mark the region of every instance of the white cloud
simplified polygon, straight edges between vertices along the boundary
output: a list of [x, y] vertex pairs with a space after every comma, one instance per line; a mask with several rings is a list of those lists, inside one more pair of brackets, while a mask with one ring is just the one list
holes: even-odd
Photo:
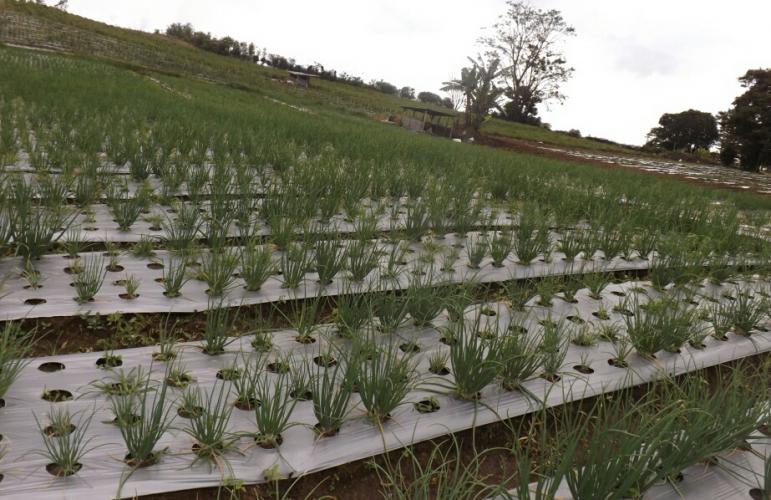
[[[771, 67], [771, 32], [766, 24], [771, 15], [771, 3], [749, 0], [738, 0], [728, 3], [721, 0], [649, 0], [645, 2], [542, 0], [533, 2], [537, 7], [561, 9], [566, 20], [577, 28], [577, 36], [567, 41], [565, 49], [570, 64], [576, 68], [574, 77], [565, 87], [567, 102], [542, 110], [543, 119], [559, 129], [579, 128], [583, 133], [639, 145], [662, 113], [695, 108], [712, 112], [726, 109], [741, 90], [736, 79], [750, 68]], [[479, 51], [475, 44], [484, 27], [492, 24], [505, 9], [504, 0], [375, 0], [365, 1], [355, 0], [287, 0], [279, 2], [260, 0], [136, 0], [129, 2], [114, 0], [69, 0], [71, 12], [113, 24], [143, 30], [163, 29], [172, 22], [190, 22], [198, 29], [220, 36], [229, 35], [307, 64], [318, 61], [331, 68], [368, 78], [382, 78], [399, 86], [409, 85], [421, 90], [437, 91], [441, 83], [467, 64], [466, 57]]]

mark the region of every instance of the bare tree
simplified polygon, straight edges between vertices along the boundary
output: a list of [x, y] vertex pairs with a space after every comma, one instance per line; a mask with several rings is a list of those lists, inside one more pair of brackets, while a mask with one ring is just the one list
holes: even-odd
[[480, 39], [480, 43], [488, 49], [488, 55], [501, 60], [501, 79], [504, 89], [504, 95], [508, 100], [501, 110], [506, 118], [522, 122], [537, 122], [537, 105], [552, 100], [562, 101], [565, 97], [560, 90], [560, 86], [571, 77], [574, 70], [568, 66], [559, 46], [564, 39], [575, 34], [575, 29], [567, 24], [559, 11], [537, 9], [524, 2], [507, 0], [508, 10], [493, 27], [494, 35]]
[[465, 106], [466, 96], [461, 86], [454, 85], [451, 83], [458, 80], [453, 74], [449, 80], [443, 83], [444, 86], [440, 89], [447, 94], [449, 99], [452, 104], [452, 110], [459, 111]]

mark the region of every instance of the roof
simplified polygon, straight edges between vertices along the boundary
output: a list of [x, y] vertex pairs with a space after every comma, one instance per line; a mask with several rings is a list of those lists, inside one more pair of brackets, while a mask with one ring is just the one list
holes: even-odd
[[419, 112], [424, 112], [432, 117], [437, 116], [456, 117], [457, 113], [453, 112], [449, 112], [439, 111], [427, 107], [411, 106], [402, 106], [401, 105], [402, 109]]
[[302, 72], [289, 70], [288, 72], [289, 74], [294, 76], [309, 77], [319, 77], [319, 75], [306, 73]]

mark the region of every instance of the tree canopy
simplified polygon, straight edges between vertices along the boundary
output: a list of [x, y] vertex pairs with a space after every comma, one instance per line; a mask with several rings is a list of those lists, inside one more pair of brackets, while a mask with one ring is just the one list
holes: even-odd
[[433, 104], [441, 106], [442, 104], [442, 98], [438, 95], [434, 93], [426, 91], [421, 91], [417, 97], [420, 102], [428, 104]]
[[464, 97], [466, 113], [466, 125], [477, 131], [484, 118], [495, 105], [503, 90], [496, 86], [495, 81], [500, 77], [500, 63], [498, 59], [479, 56], [475, 59], [469, 58], [472, 65], [461, 70], [461, 77], [444, 83], [441, 91], [461, 93]]
[[489, 58], [500, 61], [500, 81], [506, 101], [499, 109], [503, 118], [515, 121], [535, 124], [539, 123], [537, 105], [553, 100], [562, 101], [565, 97], [561, 90], [561, 85], [571, 77], [574, 70], [568, 66], [559, 46], [565, 38], [575, 34], [574, 28], [568, 25], [558, 10], [545, 10], [534, 8], [526, 2], [507, 0], [508, 11], [499, 17], [499, 21], [492, 27], [494, 32], [491, 36], [480, 38], [481, 44], [487, 48]]
[[711, 113], [690, 109], [689, 110], [677, 113], [664, 113], [659, 120], [659, 126], [652, 129], [648, 135], [649, 140], [646, 146], [674, 151], [676, 150], [692, 152], [698, 149], [707, 149], [717, 141], [718, 137], [717, 121]]
[[733, 101], [733, 105], [728, 111], [720, 113], [721, 135], [721, 160], [728, 165], [733, 164], [737, 158], [742, 169], [753, 170], [771, 166], [771, 69], [756, 69], [747, 71], [739, 80], [743, 88], [748, 89]]

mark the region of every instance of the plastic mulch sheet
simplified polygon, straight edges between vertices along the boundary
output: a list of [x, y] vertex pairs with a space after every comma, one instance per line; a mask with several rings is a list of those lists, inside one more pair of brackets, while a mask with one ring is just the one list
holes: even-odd
[[[383, 426], [382, 434], [365, 416], [357, 393], [351, 398], [352, 411], [337, 436], [317, 439], [312, 427], [316, 422], [311, 401], [297, 402], [290, 421], [298, 423], [285, 432], [280, 450], [268, 450], [255, 446], [248, 436], [238, 441], [239, 452], [226, 455], [228, 465], [222, 469], [200, 462], [193, 465], [192, 440], [183, 430], [188, 421], [177, 415], [173, 429], [165, 434], [157, 448], [169, 448], [159, 464], [135, 471], [123, 487], [122, 496], [214, 486], [230, 475], [248, 482], [264, 482], [266, 469], [274, 467], [285, 477], [326, 469], [431, 438], [531, 412], [545, 404], [551, 406], [648, 381], [664, 373], [678, 374], [771, 350], [771, 334], [759, 330], [746, 337], [730, 334], [725, 342], [708, 337], [703, 348], [683, 347], [679, 354], [660, 352], [654, 361], [630, 355], [628, 370], [607, 363], [614, 349], [604, 340], [588, 348], [570, 344], [559, 381], [554, 383], [537, 377], [523, 384], [537, 399], [516, 391], [506, 391], [492, 384], [481, 392], [481, 404], [457, 399], [448, 391], [430, 392], [452, 380], [452, 375], [438, 376], [428, 372], [428, 358], [433, 352], [450, 348], [439, 341], [447, 319], [441, 315], [430, 328], [403, 327], [392, 336], [377, 335], [378, 341], [394, 347], [411, 340], [421, 348], [416, 357], [419, 382]], [[0, 432], [9, 451], [1, 465], [5, 478], [0, 484], [0, 495], [9, 498], [113, 498], [128, 468], [122, 461], [126, 451], [105, 396], [92, 385], [93, 381], [114, 379], [115, 373], [143, 366], [156, 381], [164, 378], [164, 363], [150, 363], [155, 347], [119, 350], [124, 365], [111, 371], [96, 368], [98, 353], [67, 355], [33, 359], [6, 395], [6, 406], [0, 412]], [[617, 323], [623, 332], [623, 313], [612, 310], [621, 296], [641, 287], [640, 282], [608, 286], [601, 302], [590, 298], [585, 290], [578, 292], [576, 304], [555, 298], [551, 308], [530, 303], [526, 313], [510, 313], [506, 305], [495, 303], [486, 305], [498, 314], [482, 316], [485, 328], [506, 328], [513, 318], [528, 329], [527, 335], [538, 335], [544, 319], [558, 320], [573, 317], [564, 324], [579, 327], [580, 320], [606, 324]], [[46, 458], [35, 453], [43, 444], [32, 413], [45, 424], [50, 406], [67, 406], [73, 412], [96, 412], [87, 435], [94, 438], [89, 445], [95, 447], [82, 460], [83, 467], [74, 477], [56, 478], [46, 472]], [[194, 376], [196, 385], [210, 392], [221, 368], [256, 357], [246, 336], [231, 343], [226, 354], [208, 357], [192, 344], [183, 346], [177, 361]], [[274, 348], [268, 359], [287, 355], [293, 370], [297, 370], [303, 360], [316, 355], [329, 341], [344, 349], [347, 341], [337, 337], [334, 331], [319, 334], [316, 344], [298, 344], [293, 330], [274, 333]], [[228, 428], [235, 432], [256, 433], [253, 412], [234, 409]], [[52, 404], [41, 399], [44, 390], [70, 390], [74, 400]], [[435, 396], [440, 408], [432, 413], [418, 413], [413, 403], [430, 396]], [[708, 287], [701, 292], [716, 298], [748, 284]], [[65, 370], [49, 373], [38, 369], [44, 362], [62, 362]], [[598, 320], [593, 314], [601, 306], [609, 310], [609, 320]], [[582, 362], [595, 372], [581, 375], [573, 367]], [[467, 309], [468, 320], [477, 316], [480, 305]], [[656, 291], [642, 285], [646, 296], [655, 297]], [[177, 399], [182, 392], [171, 388], [172, 399]], [[278, 375], [266, 372], [264, 376], [274, 380]]]

